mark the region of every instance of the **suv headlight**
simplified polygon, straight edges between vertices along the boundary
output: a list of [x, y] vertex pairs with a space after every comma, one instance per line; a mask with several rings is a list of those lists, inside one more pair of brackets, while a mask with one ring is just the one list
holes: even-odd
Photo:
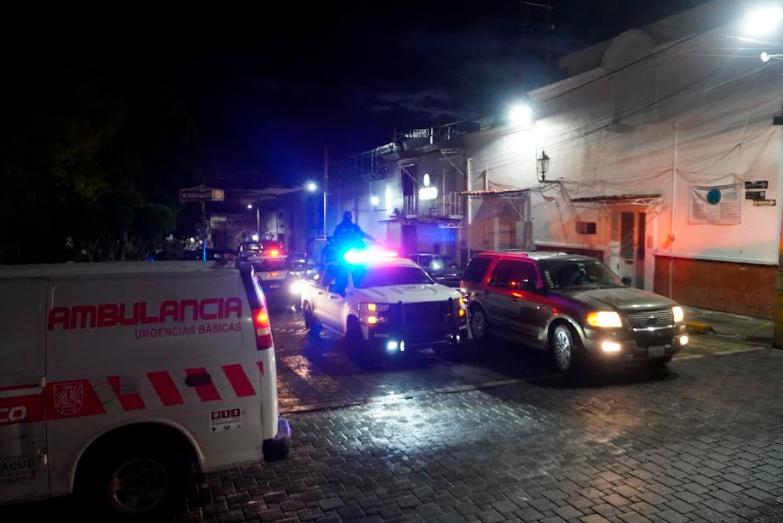
[[603, 328], [621, 328], [623, 324], [620, 316], [617, 312], [611, 311], [597, 311], [588, 313], [586, 317], [586, 324], [592, 327]]
[[677, 323], [684, 321], [684, 311], [682, 307], [680, 306], [674, 306], [672, 309], [674, 322]]

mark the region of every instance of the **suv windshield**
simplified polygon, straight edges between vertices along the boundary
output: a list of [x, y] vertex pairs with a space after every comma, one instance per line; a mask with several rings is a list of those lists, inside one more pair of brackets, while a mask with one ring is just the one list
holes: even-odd
[[610, 287], [619, 287], [623, 285], [621, 279], [602, 263], [597, 260], [549, 260], [540, 262], [543, 277], [549, 289], [564, 289]]
[[433, 280], [421, 269], [417, 267], [404, 267], [385, 266], [381, 267], [370, 267], [353, 270], [353, 280], [355, 288], [364, 288], [400, 285], [433, 284]]

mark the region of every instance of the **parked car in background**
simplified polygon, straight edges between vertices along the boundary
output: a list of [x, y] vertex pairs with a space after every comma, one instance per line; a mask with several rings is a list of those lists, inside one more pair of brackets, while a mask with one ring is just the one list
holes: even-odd
[[590, 257], [561, 253], [516, 251], [512, 252], [486, 252], [473, 257], [466, 270], [462, 285], [469, 304], [471, 330], [474, 338], [479, 341], [495, 335], [551, 351], [556, 367], [563, 372], [570, 372], [589, 362], [649, 362], [655, 365], [665, 365], [688, 341], [682, 306], [667, 298], [650, 292], [624, 286], [620, 278], [598, 260]]
[[[237, 252], [231, 249], [220, 249], [208, 248], [206, 251], [206, 260], [224, 263], [229, 265], [236, 261], [238, 256]], [[202, 260], [203, 254], [201, 248], [196, 250], [192, 250], [184, 251], [182, 258], [184, 260]]]
[[238, 253], [240, 261], [248, 261], [257, 258], [261, 255], [262, 248], [258, 241], [249, 241], [247, 242], [243, 242], [239, 244]]
[[463, 271], [459, 267], [454, 259], [449, 256], [439, 254], [427, 253], [415, 253], [407, 256], [421, 266], [437, 283], [452, 287], [458, 287], [463, 275]]

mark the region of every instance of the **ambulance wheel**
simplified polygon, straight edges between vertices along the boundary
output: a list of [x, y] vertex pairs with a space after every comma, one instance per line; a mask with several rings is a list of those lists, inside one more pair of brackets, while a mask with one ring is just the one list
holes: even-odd
[[309, 303], [305, 303], [303, 307], [303, 314], [305, 326], [310, 336], [316, 337], [320, 334], [321, 327], [320, 323], [316, 319]]
[[192, 468], [186, 455], [164, 444], [126, 441], [125, 445], [100, 453], [89, 466], [89, 478], [83, 492], [88, 501], [97, 502], [98, 512], [111, 516], [113, 520], [135, 521], [155, 516], [170, 514], [182, 508], [188, 485], [190, 485]]

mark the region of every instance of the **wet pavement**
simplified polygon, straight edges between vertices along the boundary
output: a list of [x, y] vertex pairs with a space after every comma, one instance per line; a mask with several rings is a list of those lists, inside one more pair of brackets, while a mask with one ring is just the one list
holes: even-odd
[[[317, 338], [308, 337], [301, 317], [296, 313], [282, 311], [271, 317], [278, 363], [279, 401], [281, 413], [295, 412], [350, 405], [387, 398], [467, 389], [512, 383], [531, 377], [544, 375], [551, 372], [549, 355], [500, 343], [494, 344], [491, 351], [480, 351], [458, 362], [440, 358], [430, 349], [396, 354], [383, 362], [379, 368], [370, 370], [363, 368], [347, 354], [342, 340], [333, 334], [323, 330]], [[520, 351], [526, 352], [525, 358], [518, 358]]]
[[[330, 335], [308, 340], [299, 316], [285, 312], [272, 316], [278, 360], [280, 404], [294, 431], [289, 459], [278, 463], [247, 466], [209, 475], [178, 521], [478, 521], [582, 521], [592, 523], [607, 521], [783, 521], [783, 352], [716, 336], [695, 337], [691, 346], [664, 370], [630, 369], [591, 373], [571, 379], [553, 374], [546, 354], [495, 343], [467, 361], [447, 361], [428, 351], [367, 371], [346, 357], [341, 341]], [[77, 520], [81, 511], [64, 501], [24, 505], [13, 510], [13, 521], [35, 521], [58, 518], [72, 510]]]

